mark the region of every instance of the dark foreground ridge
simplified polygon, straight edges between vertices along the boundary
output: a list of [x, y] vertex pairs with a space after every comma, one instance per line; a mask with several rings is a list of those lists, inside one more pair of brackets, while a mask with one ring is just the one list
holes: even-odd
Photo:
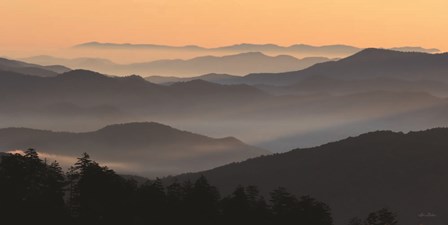
[[419, 132], [399, 133], [388, 131], [382, 131], [369, 133], [313, 148], [303, 149], [297, 149], [286, 153], [260, 157], [240, 163], [236, 163], [200, 173], [182, 175], [173, 178], [179, 180], [195, 179], [202, 175], [206, 176], [212, 184], [216, 186], [225, 193], [230, 193], [234, 185], [255, 185], [260, 188], [260, 192], [267, 192], [278, 186], [283, 186], [296, 195], [311, 195], [327, 203], [333, 209], [335, 224], [345, 224], [355, 215], [363, 215], [377, 208], [386, 206], [397, 210], [402, 224], [419, 224], [421, 219], [420, 214], [429, 212], [438, 216], [433, 219], [441, 222], [423, 224], [446, 224], [448, 212], [446, 205], [448, 201], [448, 154], [448, 128], [439, 128]]

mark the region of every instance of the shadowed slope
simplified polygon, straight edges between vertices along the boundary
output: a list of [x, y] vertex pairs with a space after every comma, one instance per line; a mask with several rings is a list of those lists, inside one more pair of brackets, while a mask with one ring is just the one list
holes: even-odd
[[19, 61], [6, 59], [4, 58], [0, 58], [0, 70], [4, 71], [8, 71], [25, 74], [36, 76], [45, 77], [54, 77], [61, 73], [67, 72], [71, 70], [67, 67], [56, 65], [42, 66], [40, 65], [27, 63]]
[[403, 52], [381, 49], [366, 49], [349, 57], [333, 62], [320, 63], [300, 71], [272, 74], [250, 74], [241, 79], [240, 83], [257, 84], [284, 85], [291, 85], [309, 77], [316, 76], [327, 76], [338, 79], [370, 79], [380, 77], [394, 78], [408, 80], [432, 80], [448, 82], [448, 53], [440, 54], [433, 54], [410, 52]]
[[178, 130], [168, 126], [156, 123], [130, 123], [128, 124], [112, 125], [93, 132], [79, 133], [57, 132], [20, 128], [8, 128], [0, 130], [0, 151], [20, 149], [35, 148], [39, 151], [47, 154], [51, 157], [64, 159], [77, 157], [83, 152], [87, 152], [99, 160], [107, 164], [118, 171], [128, 173], [135, 173], [152, 177], [190, 171], [196, 171], [214, 167], [235, 161], [239, 161], [267, 153], [267, 151], [247, 145], [232, 137], [222, 138], [212, 138], [184, 131]]
[[346, 224], [351, 217], [365, 215], [374, 209], [387, 206], [399, 212], [400, 223], [407, 224], [417, 224], [418, 219], [417, 215], [422, 212], [433, 212], [446, 222], [448, 213], [445, 206], [448, 199], [448, 182], [446, 178], [448, 174], [448, 128], [439, 128], [420, 132], [398, 133], [387, 131], [374, 132], [313, 148], [295, 150], [282, 154], [261, 157], [240, 163], [235, 163], [200, 173], [177, 176], [179, 180], [192, 179], [204, 174], [211, 182], [225, 192], [229, 192], [234, 185], [256, 185], [267, 191], [278, 185], [284, 186], [289, 190], [297, 194], [309, 194], [323, 200], [329, 204], [333, 210], [337, 224]]

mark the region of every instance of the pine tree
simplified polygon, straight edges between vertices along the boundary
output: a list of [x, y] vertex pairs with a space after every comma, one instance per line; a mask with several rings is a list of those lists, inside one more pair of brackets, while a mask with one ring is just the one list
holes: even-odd
[[[7, 156], [3, 158], [0, 164], [0, 193], [9, 193], [3, 196], [0, 205], [0, 212], [5, 213], [1, 221], [7, 221], [12, 220], [16, 224], [28, 224], [32, 222], [36, 223], [57, 224], [65, 217], [65, 210], [63, 198], [64, 192], [64, 177], [61, 168], [55, 163], [48, 165], [38, 157], [38, 153], [33, 149], [27, 149], [23, 155], [17, 154]], [[24, 212], [28, 216], [21, 216]]]
[[368, 225], [395, 225], [398, 223], [396, 214], [390, 211], [389, 209], [384, 208], [374, 212], [370, 213], [367, 218], [365, 224]]

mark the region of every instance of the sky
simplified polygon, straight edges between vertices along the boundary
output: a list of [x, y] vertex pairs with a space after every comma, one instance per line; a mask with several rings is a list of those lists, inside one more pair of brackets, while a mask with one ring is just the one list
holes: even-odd
[[420, 46], [448, 51], [448, 1], [442, 0], [282, 0], [115, 0], [0, 0], [0, 50], [4, 52], [23, 49], [38, 52], [43, 49], [66, 48], [79, 43], [94, 41], [124, 43], [148, 43], [174, 45], [186, 45], [193, 44], [210, 47], [242, 43], [271, 43], [285, 45], [300, 43], [316, 45], [337, 44], [346, 44], [361, 47], [377, 47]]

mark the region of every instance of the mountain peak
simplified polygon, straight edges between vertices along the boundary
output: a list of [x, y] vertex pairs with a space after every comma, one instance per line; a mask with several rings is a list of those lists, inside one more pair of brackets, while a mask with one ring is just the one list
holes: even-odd
[[354, 55], [372, 54], [379, 54], [396, 53], [401, 53], [398, 51], [388, 49], [380, 48], [366, 48], [355, 54]]
[[5, 151], [17, 149], [25, 149], [30, 146], [50, 154], [56, 154], [62, 156], [74, 157], [84, 152], [89, 152], [92, 156], [100, 158], [105, 162], [114, 162], [114, 166], [121, 172], [130, 171], [137, 174], [153, 177], [195, 171], [199, 171], [237, 161], [266, 154], [265, 150], [250, 146], [233, 139], [225, 139], [213, 138], [187, 131], [181, 130], [155, 122], [134, 122], [129, 123], [110, 125], [96, 131], [79, 133], [59, 132], [49, 132], [38, 130], [10, 130], [0, 129], [0, 143], [1, 141], [0, 151]]
[[401, 57], [406, 56], [428, 55], [430, 55], [429, 53], [417, 52], [406, 52], [387, 49], [375, 48], [367, 48], [351, 56], [341, 60], [342, 61], [346, 61], [361, 60], [365, 61], [366, 60], [373, 60], [384, 59]]
[[149, 82], [147, 81], [142, 77], [138, 75], [133, 74], [133, 75], [126, 76], [122, 77], [118, 77], [118, 78], [130, 81], [141, 82]]
[[104, 44], [96, 41], [90, 41], [92, 42], [87, 42], [75, 45], [74, 47], [76, 48], [81, 47], [89, 47]]
[[212, 87], [221, 86], [218, 84], [213, 83], [200, 79], [193, 79], [193, 80], [178, 82], [174, 83], [171, 85], [169, 86], [176, 87], [191, 87], [193, 88], [209, 86], [214, 86]]
[[169, 126], [162, 124], [154, 122], [130, 122], [132, 123], [128, 123], [109, 125], [107, 126], [98, 130], [98, 132], [106, 132], [117, 131], [125, 133], [127, 132], [134, 131], [153, 130], [166, 129], [170, 129], [175, 130], [175, 129]]
[[73, 70], [59, 75], [58, 77], [63, 78], [101, 78], [105, 78], [108, 76], [92, 71], [88, 70], [76, 69], [78, 70]]

